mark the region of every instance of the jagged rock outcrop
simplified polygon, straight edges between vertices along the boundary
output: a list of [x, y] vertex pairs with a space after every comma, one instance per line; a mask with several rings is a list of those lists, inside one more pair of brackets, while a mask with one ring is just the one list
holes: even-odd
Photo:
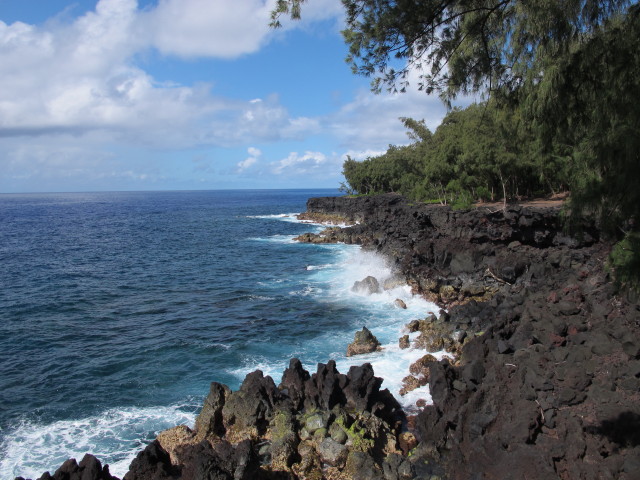
[[[76, 459], [72, 458], [64, 462], [58, 470], [52, 475], [47, 471], [37, 480], [119, 480], [111, 475], [107, 464], [103, 467], [98, 459], [92, 455], [86, 454], [78, 465]], [[24, 480], [23, 477], [17, 477], [16, 480]]]
[[374, 352], [379, 349], [381, 344], [376, 337], [372, 334], [370, 330], [365, 327], [363, 327], [361, 331], [356, 332], [353, 342], [348, 345], [346, 353], [346, 357]]
[[344, 243], [356, 243], [389, 255], [417, 294], [448, 308], [448, 314], [433, 315], [408, 325], [408, 332], [420, 332], [411, 347], [432, 351], [444, 348], [455, 355], [456, 360], [426, 361], [413, 367], [418, 373], [405, 378], [405, 392], [428, 378], [433, 403], [411, 420], [420, 441], [414, 456], [445, 465], [449, 479], [513, 479], [640, 478], [640, 406], [640, 309], [637, 298], [617, 295], [604, 267], [610, 246], [600, 239], [596, 226], [585, 221], [581, 235], [572, 238], [563, 231], [558, 208], [531, 208], [516, 206], [495, 210], [483, 208], [458, 212], [442, 206], [410, 205], [399, 195], [384, 195], [379, 197], [310, 199], [307, 210], [330, 212], [361, 222], [336, 235]]
[[[406, 435], [401, 439], [405, 417], [399, 404], [387, 389], [381, 390], [382, 379], [375, 376], [370, 364], [351, 367], [347, 375], [338, 372], [334, 361], [318, 365], [316, 373], [308, 374], [298, 359], [292, 359], [279, 386], [259, 370], [248, 374], [238, 390], [232, 391], [222, 384], [213, 382], [203, 408], [196, 420], [194, 431], [182, 425], [163, 432], [136, 457], [125, 476], [124, 480], [181, 479], [288, 479], [355, 478], [346, 473], [358, 460], [377, 478], [383, 478], [384, 471], [395, 472], [384, 478], [413, 478], [413, 464], [400, 461], [395, 457], [388, 463], [387, 456], [402, 454], [401, 444], [406, 446]], [[67, 461], [52, 478], [46, 473], [41, 479], [116, 480], [94, 457], [88, 456], [78, 465], [72, 460]]]

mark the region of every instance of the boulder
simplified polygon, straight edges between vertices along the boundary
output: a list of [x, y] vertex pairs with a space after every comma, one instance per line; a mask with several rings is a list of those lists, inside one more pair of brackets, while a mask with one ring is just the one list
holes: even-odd
[[[410, 480], [416, 478], [416, 474], [413, 467], [408, 458], [399, 454], [390, 454], [385, 459], [382, 466], [385, 480]], [[438, 477], [431, 476], [429, 480], [434, 480]], [[426, 479], [430, 477], [422, 477]]]
[[159, 433], [156, 439], [164, 450], [168, 452], [170, 456], [172, 464], [176, 465], [182, 463], [177, 450], [178, 447], [188, 444], [200, 443], [194, 432], [185, 425], [179, 425], [177, 426]]
[[344, 472], [350, 480], [383, 480], [383, 474], [370, 454], [363, 452], [355, 452], [348, 453], [347, 461]]
[[364, 326], [363, 329], [355, 334], [354, 342], [348, 345], [346, 356], [352, 356], [374, 352], [380, 348], [380, 343], [374, 335]]
[[407, 306], [405, 302], [401, 299], [397, 298], [394, 302], [394, 305], [399, 308], [403, 309], [407, 309]]
[[305, 397], [304, 402], [304, 408], [308, 410], [330, 410], [337, 405], [343, 405], [347, 402], [344, 390], [348, 382], [347, 376], [339, 373], [334, 360], [330, 360], [327, 364], [318, 363], [317, 372], [312, 375], [304, 384]]
[[411, 374], [416, 375], [421, 375], [429, 379], [429, 364], [433, 362], [437, 362], [437, 360], [432, 354], [427, 354], [422, 357], [411, 364], [409, 370]]
[[322, 441], [318, 447], [318, 454], [323, 462], [335, 467], [342, 467], [346, 461], [348, 453], [348, 448], [342, 444], [334, 440], [329, 436]]
[[270, 430], [271, 438], [271, 467], [276, 470], [286, 469], [292, 466], [295, 462], [299, 460], [298, 451], [299, 438], [297, 434], [297, 427], [295, 419], [290, 412], [282, 411], [278, 411], [271, 422]]
[[402, 286], [406, 284], [405, 279], [400, 275], [395, 275], [393, 276], [388, 278], [384, 280], [383, 285], [383, 289], [386, 290], [391, 290], [398, 287]]
[[370, 295], [376, 293], [380, 292], [380, 286], [378, 281], [375, 277], [371, 276], [366, 276], [363, 280], [355, 282], [351, 290], [357, 293]]
[[412, 391], [422, 386], [427, 385], [428, 381], [428, 377], [424, 376], [420, 378], [412, 375], [407, 375], [409, 376], [404, 377], [402, 381], [402, 387], [398, 393], [403, 396]]
[[373, 367], [368, 362], [360, 366], [354, 366], [350, 367], [347, 377], [349, 381], [345, 389], [344, 389], [347, 401], [347, 406], [352, 408], [359, 412], [367, 410], [370, 412], [382, 383], [382, 379], [374, 376]]

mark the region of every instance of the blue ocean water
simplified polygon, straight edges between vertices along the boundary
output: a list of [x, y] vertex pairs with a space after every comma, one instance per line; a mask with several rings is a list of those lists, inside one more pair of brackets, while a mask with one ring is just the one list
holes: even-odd
[[[385, 383], [396, 394], [409, 363], [425, 353], [396, 348], [403, 324], [437, 307], [410, 295], [408, 286], [366, 298], [352, 293], [349, 286], [370, 274], [382, 280], [394, 273], [382, 258], [353, 246], [297, 244], [292, 237], [321, 227], [298, 222], [292, 214], [303, 211], [308, 197], [338, 194], [329, 190], [138, 192], [0, 195], [0, 480], [20, 475], [36, 478], [45, 470], [54, 471], [68, 456], [82, 457], [87, 451], [95, 454], [121, 477], [137, 452], [160, 431], [181, 423], [191, 425], [212, 380], [237, 388], [245, 375], [258, 367], [278, 381], [290, 358], [297, 355], [312, 372], [316, 363], [335, 358], [341, 371], [369, 360]], [[348, 359], [343, 355], [356, 330], [366, 324], [386, 346], [384, 352]], [[394, 307], [392, 301], [400, 296], [409, 304], [407, 311]], [[420, 391], [404, 400], [408, 406], [427, 391]]]

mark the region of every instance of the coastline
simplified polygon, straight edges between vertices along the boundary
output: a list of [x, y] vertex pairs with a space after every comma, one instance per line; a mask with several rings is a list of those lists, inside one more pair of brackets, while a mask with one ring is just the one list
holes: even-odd
[[[431, 461], [428, 473], [446, 478], [524, 478], [527, 471], [530, 478], [572, 478], [609, 472], [616, 478], [633, 478], [638, 447], [637, 430], [627, 431], [622, 423], [636, 427], [639, 418], [634, 390], [637, 384], [638, 344], [637, 306], [615, 296], [602, 265], [608, 246], [599, 240], [595, 227], [587, 225], [582, 239], [568, 237], [559, 230], [558, 209], [509, 208], [503, 212], [453, 212], [447, 208], [409, 205], [402, 197], [389, 195], [359, 198], [333, 197], [309, 199], [307, 212], [358, 222], [354, 226], [331, 230], [322, 237], [308, 237], [309, 241], [357, 243], [391, 258], [416, 293], [449, 309], [449, 314], [427, 324], [433, 332], [465, 332], [455, 361], [430, 362], [425, 365], [434, 403], [412, 419], [393, 418], [399, 411], [366, 367], [344, 375], [337, 372], [334, 364], [320, 365], [312, 376], [292, 362], [279, 389], [260, 375], [249, 374], [238, 392], [269, 407], [256, 416], [252, 406], [225, 414], [219, 389], [204, 402], [211, 407], [207, 428], [201, 414], [194, 433], [184, 430], [165, 446], [169, 449], [183, 448], [181, 461], [155, 443], [141, 453], [126, 478], [152, 478], [152, 472], [163, 471], [167, 478], [188, 478], [189, 465], [218, 463], [221, 471], [257, 478], [260, 459], [257, 439], [269, 441], [273, 460], [274, 435], [283, 438], [279, 469], [268, 471], [311, 479], [319, 466], [310, 464], [308, 473], [293, 469], [306, 456], [326, 461], [331, 452], [318, 452], [323, 442], [342, 452], [325, 473], [351, 478], [422, 478], [424, 459]], [[337, 406], [345, 409], [351, 425], [342, 429], [348, 438], [340, 444], [329, 432], [339, 415], [322, 415], [325, 432], [307, 429], [308, 410], [330, 412]], [[325, 440], [331, 438], [340, 446], [383, 437], [395, 445], [374, 451], [373, 446], [345, 451]], [[89, 460], [83, 465], [67, 465], [65, 472], [84, 473], [89, 465], [106, 480], [108, 473]], [[362, 439], [347, 435], [352, 425], [373, 418], [387, 424], [361, 427]], [[615, 375], [600, 369], [603, 357], [617, 370]], [[222, 444], [237, 463], [221, 462]], [[208, 440], [213, 450], [207, 450], [193, 439]], [[416, 446], [407, 434], [407, 426], [421, 442]], [[610, 330], [606, 324], [617, 319], [620, 328]], [[236, 431], [237, 417], [247, 427]], [[242, 462], [255, 470], [238, 470]], [[282, 417], [276, 413], [285, 410], [294, 415]], [[311, 438], [302, 438], [305, 427]]]
[[340, 214], [361, 224], [334, 234], [330, 241], [358, 243], [392, 257], [416, 292], [446, 308], [456, 328], [471, 327], [472, 333], [455, 363], [444, 361], [429, 364], [429, 383], [434, 403], [419, 414], [416, 420], [420, 455], [444, 465], [449, 478], [610, 478], [632, 479], [640, 476], [639, 402], [640, 374], [640, 317], [637, 299], [617, 295], [605, 266], [610, 245], [600, 239], [596, 225], [584, 223], [581, 236], [569, 236], [561, 229], [560, 208], [508, 206], [503, 210], [479, 209], [455, 212], [447, 207], [409, 204], [397, 194], [375, 197], [310, 199], [307, 211]]

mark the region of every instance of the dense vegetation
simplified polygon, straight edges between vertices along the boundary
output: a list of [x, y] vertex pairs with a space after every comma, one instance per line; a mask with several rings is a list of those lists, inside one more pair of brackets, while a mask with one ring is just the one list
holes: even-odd
[[345, 180], [344, 189], [351, 194], [372, 194], [394, 191], [415, 200], [435, 202], [462, 207], [468, 206], [474, 201], [494, 201], [551, 194], [567, 191], [571, 160], [569, 156], [562, 156], [559, 152], [543, 153], [540, 142], [516, 113], [506, 109], [497, 109], [492, 101], [449, 112], [433, 135], [421, 122], [410, 119], [402, 119], [414, 142], [407, 146], [390, 146], [385, 154], [358, 162], [349, 158], [344, 162], [343, 173]]
[[[348, 158], [343, 167], [348, 189], [358, 193], [397, 191], [417, 199], [447, 202], [462, 206], [478, 199], [505, 199], [570, 190], [569, 221], [585, 216], [594, 217], [608, 234], [619, 241], [610, 260], [619, 281], [640, 290], [640, 190], [636, 184], [640, 175], [640, 5], [629, 0], [342, 0], [345, 10], [345, 38], [350, 52], [347, 59], [356, 73], [372, 77], [372, 89], [405, 90], [409, 71], [420, 72], [419, 88], [439, 94], [447, 104], [458, 95], [472, 92], [484, 95], [486, 102], [450, 113], [433, 135], [418, 120], [403, 120], [416, 141], [408, 146], [392, 146], [384, 155], [358, 163]], [[274, 25], [283, 12], [298, 18], [303, 0], [277, 0], [273, 15]]]

